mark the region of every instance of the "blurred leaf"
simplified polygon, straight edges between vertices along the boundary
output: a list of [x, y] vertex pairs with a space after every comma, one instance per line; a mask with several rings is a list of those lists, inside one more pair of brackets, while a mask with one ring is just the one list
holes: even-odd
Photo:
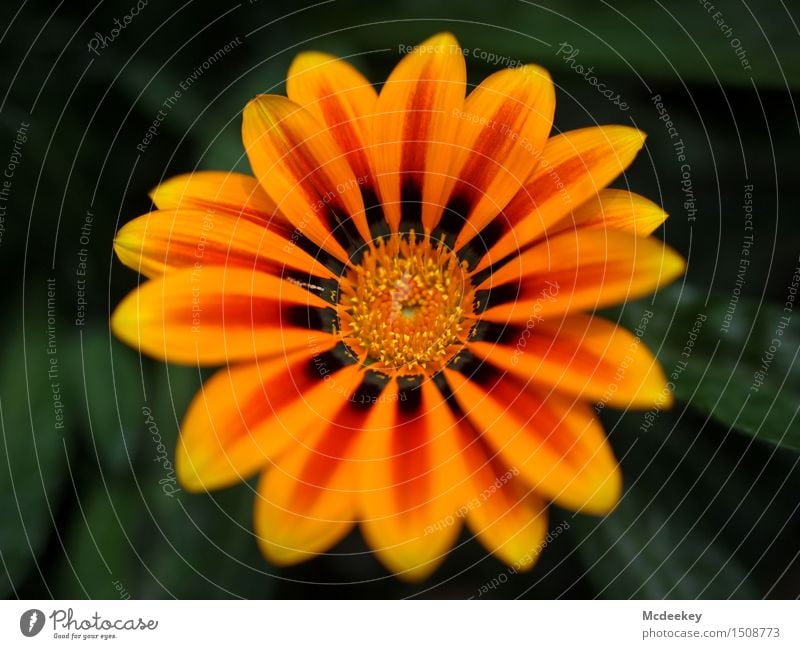
[[142, 559], [149, 569], [129, 589], [137, 597], [270, 597], [272, 592], [274, 571], [261, 556], [252, 532], [253, 485], [206, 494], [184, 493], [174, 481], [174, 451], [179, 433], [179, 425], [191, 399], [199, 388], [204, 373], [197, 368], [175, 366], [157, 363], [147, 382], [147, 403], [152, 419], [144, 431], [145, 440], [133, 469], [141, 492], [141, 506], [146, 509], [145, 524], [148, 531], [148, 541], [141, 549]]
[[[440, 30], [454, 31], [462, 46], [471, 50], [467, 60], [472, 66], [494, 62], [494, 67], [503, 67], [506, 59], [537, 63], [558, 71], [562, 75], [574, 75], [571, 65], [591, 66], [599, 78], [614, 75], [638, 78], [648, 83], [679, 82], [748, 87], [753, 86], [794, 89], [800, 87], [800, 61], [793, 53], [796, 32], [787, 10], [779, 11], [767, 0], [756, 0], [747, 7], [729, 5], [709, 12], [700, 4], [692, 2], [655, 6], [652, 2], [592, 3], [575, 0], [551, 0], [534, 3], [499, 0], [493, 7], [493, 27], [487, 30], [485, 3], [481, 0], [466, 0], [459, 4], [458, 18], [454, 20], [451, 7], [436, 7], [426, 0], [396, 0], [381, 4], [379, 16], [384, 18], [353, 34], [363, 49], [393, 48], [389, 55], [398, 58], [398, 45], [414, 45]], [[426, 15], [426, 20], [406, 24], [400, 30], [394, 19], [400, 12]], [[577, 52], [571, 63], [564, 61], [570, 50], [559, 53], [560, 43], [566, 43]], [[717, 25], [720, 18], [731, 32]], [[334, 10], [342, 11], [338, 2]]]
[[661, 508], [657, 499], [649, 502], [641, 490], [635, 487], [628, 490], [614, 512], [600, 520], [577, 516], [572, 529], [579, 539], [578, 550], [583, 559], [590, 579], [602, 598], [620, 599], [639, 598], [647, 599], [752, 598], [759, 596], [748, 580], [748, 571], [729, 551], [694, 525], [695, 521]]
[[[0, 452], [0, 551], [3, 567], [0, 577], [0, 593], [7, 596], [15, 592], [28, 572], [36, 569], [38, 557], [46, 545], [52, 529], [60, 495], [66, 479], [66, 454], [65, 435], [68, 425], [64, 419], [64, 428], [56, 428], [56, 404], [54, 389], [64, 389], [63, 366], [49, 364], [57, 355], [48, 355], [45, 339], [46, 326], [39, 320], [26, 322], [31, 331], [24, 346], [17, 331], [8, 332], [3, 339], [19, 341], [15, 344], [6, 345], [0, 377], [0, 422], [2, 426], [2, 444]], [[72, 406], [61, 391], [59, 399], [62, 414], [67, 418]], [[51, 374], [52, 368], [57, 368], [59, 373]]]
[[241, 130], [240, 119], [238, 117], [215, 133], [213, 137], [198, 146], [198, 168], [234, 171], [251, 175], [249, 164], [244, 152], [244, 148], [241, 139]]
[[161, 434], [167, 442], [171, 453], [173, 453], [181, 421], [192, 399], [199, 390], [204, 376], [215, 371], [191, 367], [181, 366], [155, 362], [153, 366], [153, 372], [146, 383], [147, 395], [147, 405], [152, 411], [157, 420]]
[[67, 536], [66, 555], [70, 559], [59, 564], [58, 591], [63, 598], [111, 599], [127, 592], [132, 597], [138, 597], [139, 593], [133, 587], [146, 570], [136, 553], [134, 544], [141, 531], [137, 521], [142, 512], [138, 491], [129, 484], [108, 488], [98, 486], [81, 502], [81, 515], [75, 517], [72, 522], [73, 528]]
[[[639, 325], [643, 314], [648, 308], [655, 314], [646, 325], [642, 339], [657, 353], [674, 388], [676, 397], [725, 425], [774, 443], [800, 450], [800, 419], [797, 414], [800, 403], [797, 397], [800, 392], [800, 323], [796, 317], [786, 322], [783, 307], [769, 302], [758, 302], [743, 296], [739, 298], [729, 326], [724, 326], [731, 304], [730, 297], [712, 294], [708, 302], [699, 290], [684, 286], [670, 288], [658, 295], [656, 306], [649, 307], [640, 303], [626, 306], [621, 314], [621, 323], [633, 330]], [[760, 373], [766, 369], [763, 380]]]
[[89, 328], [81, 331], [80, 338], [66, 349], [71, 360], [66, 366], [71, 374], [68, 382], [71, 398], [75, 405], [83, 410], [84, 419], [79, 428], [92, 455], [96, 453], [102, 468], [115, 472], [126, 469], [141, 444], [145, 433], [144, 418], [142, 414], [143, 394], [142, 380], [137, 354], [113, 338], [107, 330]]
[[[191, 130], [197, 117], [204, 110], [203, 97], [190, 93], [182, 93], [178, 84], [186, 77], [177, 78], [167, 73], [155, 73], [148, 64], [135, 60], [128, 63], [128, 74], [119, 76], [120, 90], [133, 101], [137, 102], [137, 108], [152, 121], [157, 132], [167, 131], [182, 136]], [[114, 65], [115, 61], [110, 61], [107, 65]]]
[[799, 522], [796, 515], [796, 496], [800, 471], [794, 452], [733, 433], [710, 418], [680, 405], [650, 420], [649, 413], [603, 410], [603, 420], [624, 475], [626, 491], [616, 510], [603, 520], [576, 515], [572, 531], [589, 578], [601, 597], [711, 598], [764, 596], [796, 597], [797, 581], [782, 558], [796, 553]]
[[272, 596], [275, 585], [273, 576], [278, 570], [266, 562], [258, 549], [252, 529], [252, 513], [255, 484], [251, 483], [209, 494], [178, 493], [171, 497], [154, 492], [148, 504], [157, 529], [145, 559], [152, 574], [142, 586], [142, 597], [156, 597], [168, 594], [177, 598], [230, 597], [266, 598]]

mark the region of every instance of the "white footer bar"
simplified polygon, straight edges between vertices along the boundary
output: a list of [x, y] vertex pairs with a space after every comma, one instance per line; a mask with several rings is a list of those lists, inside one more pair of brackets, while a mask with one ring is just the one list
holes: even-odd
[[94, 601], [5, 601], [0, 604], [0, 647], [89, 646], [137, 647], [197, 646], [231, 649], [240, 642], [242, 647], [323, 647], [327, 649], [407, 649], [411, 647], [502, 647], [511, 642], [515, 647], [586, 646], [623, 648], [649, 646], [722, 647], [800, 647], [800, 603], [794, 601], [466, 601]]

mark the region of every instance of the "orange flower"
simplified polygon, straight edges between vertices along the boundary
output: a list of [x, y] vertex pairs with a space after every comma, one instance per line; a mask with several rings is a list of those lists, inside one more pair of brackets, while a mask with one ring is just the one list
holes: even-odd
[[157, 210], [130, 222], [119, 231], [114, 247], [121, 261], [151, 278], [121, 302], [111, 320], [115, 334], [148, 355], [178, 363], [227, 366], [210, 379], [192, 403], [183, 423], [176, 462], [181, 484], [193, 492], [221, 488], [261, 473], [254, 513], [256, 533], [265, 556], [276, 564], [294, 564], [329, 549], [358, 523], [369, 545], [390, 570], [407, 579], [423, 579], [442, 561], [465, 523], [490, 552], [519, 570], [532, 567], [547, 529], [546, 502], [594, 514], [608, 513], [620, 497], [622, 476], [590, 402], [627, 408], [669, 405], [665, 378], [656, 360], [629, 332], [586, 312], [650, 293], [683, 272], [683, 259], [649, 235], [667, 216], [657, 205], [634, 193], [604, 188], [628, 166], [644, 143], [644, 133], [626, 126], [592, 127], [549, 137], [556, 101], [548, 72], [532, 65], [495, 72], [466, 96], [465, 60], [453, 35], [436, 35], [405, 56], [379, 92], [348, 63], [321, 53], [299, 54], [288, 73], [287, 95], [258, 95], [243, 110], [243, 141], [255, 177], [225, 172], [201, 172], [168, 180], [151, 193]]

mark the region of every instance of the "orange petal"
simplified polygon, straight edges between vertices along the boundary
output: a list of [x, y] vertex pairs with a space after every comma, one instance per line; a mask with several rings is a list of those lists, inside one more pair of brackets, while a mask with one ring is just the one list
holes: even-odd
[[370, 155], [377, 178], [380, 196], [386, 218], [392, 230], [397, 231], [402, 218], [428, 224], [438, 222], [444, 203], [444, 190], [450, 163], [450, 157], [458, 123], [453, 112], [462, 109], [466, 86], [466, 68], [463, 55], [456, 39], [447, 33], [434, 36], [415, 48], [399, 62], [381, 89], [372, 126]]
[[347, 247], [359, 247], [361, 239], [370, 240], [359, 184], [346, 158], [332, 138], [326, 127], [315, 119], [312, 114], [285, 97], [274, 95], [259, 95], [248, 103], [244, 110], [242, 131], [245, 148], [252, 167], [262, 187], [299, 232], [342, 261], [348, 261]]
[[538, 493], [569, 509], [582, 509], [590, 513], [606, 513], [616, 504], [621, 492], [621, 475], [602, 428], [588, 405], [567, 397], [532, 388], [525, 383], [506, 376], [501, 372], [484, 364], [474, 364], [459, 370], [445, 370], [445, 376], [461, 409], [492, 447], [497, 450], [506, 466], [515, 471]]
[[337, 276], [316, 259], [273, 230], [251, 221], [220, 211], [199, 211], [195, 209], [173, 209], [153, 212], [132, 220], [120, 229], [115, 238], [114, 245], [115, 251], [123, 264], [150, 277], [162, 274], [169, 269], [209, 266], [237, 266], [281, 275], [285, 272], [296, 271], [309, 282], [312, 276], [333, 279]]
[[523, 185], [538, 164], [551, 127], [555, 106], [555, 94], [552, 80], [545, 69], [533, 65], [499, 71], [485, 79], [467, 98], [463, 111], [459, 115], [459, 126], [452, 169], [454, 188], [447, 207], [455, 212], [444, 216], [445, 222], [452, 221], [451, 232], [461, 232], [455, 244], [457, 248], [471, 238], [502, 210]]
[[470, 425], [468, 420], [461, 420], [460, 427], [463, 447], [460, 456], [464, 460], [472, 494], [462, 504], [459, 514], [465, 516], [469, 526], [484, 546], [500, 560], [518, 570], [529, 570], [536, 561], [542, 541], [547, 532], [546, 503], [530, 492], [530, 488], [518, 479], [519, 471], [516, 467], [512, 470], [500, 458], [495, 450], [488, 447], [480, 433]]
[[540, 243], [508, 262], [479, 285], [477, 296], [485, 310], [482, 317], [493, 321], [523, 323], [533, 316], [544, 318], [568, 312], [593, 309], [620, 303], [652, 293], [680, 276], [686, 267], [683, 258], [654, 237], [640, 237], [623, 231], [581, 228], [564, 232]]
[[[509, 566], [518, 571], [527, 571], [533, 568], [543, 548], [548, 529], [547, 502], [533, 495], [524, 495], [528, 488], [514, 482], [505, 488], [506, 493], [504, 497], [491, 497], [484, 506], [467, 513], [467, 522], [470, 528], [487, 550]], [[493, 482], [485, 489], [490, 489], [497, 483]]]
[[242, 217], [263, 224], [269, 224], [276, 229], [283, 231], [290, 229], [289, 224], [277, 210], [275, 204], [263, 190], [255, 178], [251, 176], [234, 172], [198, 171], [193, 173], [180, 175], [164, 181], [150, 192], [151, 199], [159, 210], [181, 209], [220, 212]]
[[570, 395], [618, 408], [636, 408], [669, 407], [672, 400], [664, 374], [659, 363], [640, 340], [628, 331], [602, 318], [576, 314], [552, 321], [530, 321], [523, 326], [504, 326], [496, 342], [472, 341], [467, 346], [476, 356], [525, 381], [533, 381], [537, 385], [548, 386]]
[[205, 267], [175, 271], [141, 285], [122, 300], [112, 316], [111, 325], [113, 332], [124, 342], [146, 354], [175, 363], [214, 365], [269, 356], [310, 345], [310, 339], [325, 340], [334, 334], [313, 328], [322, 324], [331, 310], [325, 301], [297, 285], [268, 274], [237, 268]]
[[631, 232], [643, 236], [651, 234], [665, 221], [668, 215], [659, 205], [637, 194], [625, 190], [605, 189], [599, 192], [597, 196], [584, 203], [573, 212], [556, 223], [549, 229], [548, 236], [552, 236], [558, 232], [576, 228], [615, 229]]
[[425, 578], [441, 563], [457, 537], [461, 526], [456, 516], [461, 490], [457, 487], [465, 481], [454, 430], [456, 424], [449, 408], [432, 382], [427, 380], [410, 388], [398, 389], [394, 380], [386, 389], [381, 397], [372, 407], [363, 437], [360, 456], [362, 464], [361, 528], [365, 538], [380, 560], [393, 572], [403, 579], [417, 581]]
[[357, 514], [360, 466], [357, 451], [366, 413], [365, 409], [353, 400], [351, 392], [349, 400], [344, 403], [342, 397], [334, 397], [332, 401], [338, 401], [338, 412], [332, 416], [336, 423], [320, 422], [316, 430], [302, 445], [298, 444], [265, 473], [260, 486], [255, 508], [255, 529], [261, 549], [269, 560], [279, 565], [289, 565], [311, 558], [316, 554], [326, 551], [351, 529]]
[[374, 111], [377, 100], [377, 94], [374, 88], [364, 76], [350, 64], [342, 60], [321, 52], [303, 52], [295, 58], [289, 70], [286, 85], [288, 98], [308, 110], [321, 123], [327, 126], [333, 139], [346, 156], [359, 182], [365, 185], [373, 182], [367, 154], [368, 130], [368, 120]]
[[319, 359], [330, 356], [331, 339], [327, 348], [306, 349], [270, 360], [220, 370], [205, 383], [192, 402], [183, 421], [176, 456], [177, 475], [185, 489], [193, 491], [211, 490], [235, 484], [250, 477], [280, 455], [287, 447], [303, 444], [309, 433], [323, 426], [341, 404], [330, 388], [332, 379], [339, 385], [357, 385], [361, 371], [354, 365], [339, 365], [329, 368], [330, 381], [324, 382], [317, 366]]
[[617, 177], [632, 161], [645, 142], [645, 133], [627, 126], [599, 126], [566, 132], [550, 138], [545, 146], [540, 163], [531, 178], [509, 203], [493, 225], [496, 230], [488, 241], [489, 251], [480, 262], [478, 269], [484, 268], [546, 233], [549, 227], [597, 193]]

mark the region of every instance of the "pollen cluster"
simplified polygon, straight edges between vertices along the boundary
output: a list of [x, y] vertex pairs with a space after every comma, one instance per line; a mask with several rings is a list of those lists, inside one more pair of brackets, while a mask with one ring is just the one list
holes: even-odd
[[363, 363], [373, 369], [394, 374], [432, 374], [442, 368], [461, 348], [473, 323], [472, 308], [473, 293], [464, 264], [443, 242], [412, 232], [408, 235], [395, 235], [379, 240], [364, 256], [360, 264], [351, 268], [341, 286], [340, 319], [344, 341], [360, 356]]

